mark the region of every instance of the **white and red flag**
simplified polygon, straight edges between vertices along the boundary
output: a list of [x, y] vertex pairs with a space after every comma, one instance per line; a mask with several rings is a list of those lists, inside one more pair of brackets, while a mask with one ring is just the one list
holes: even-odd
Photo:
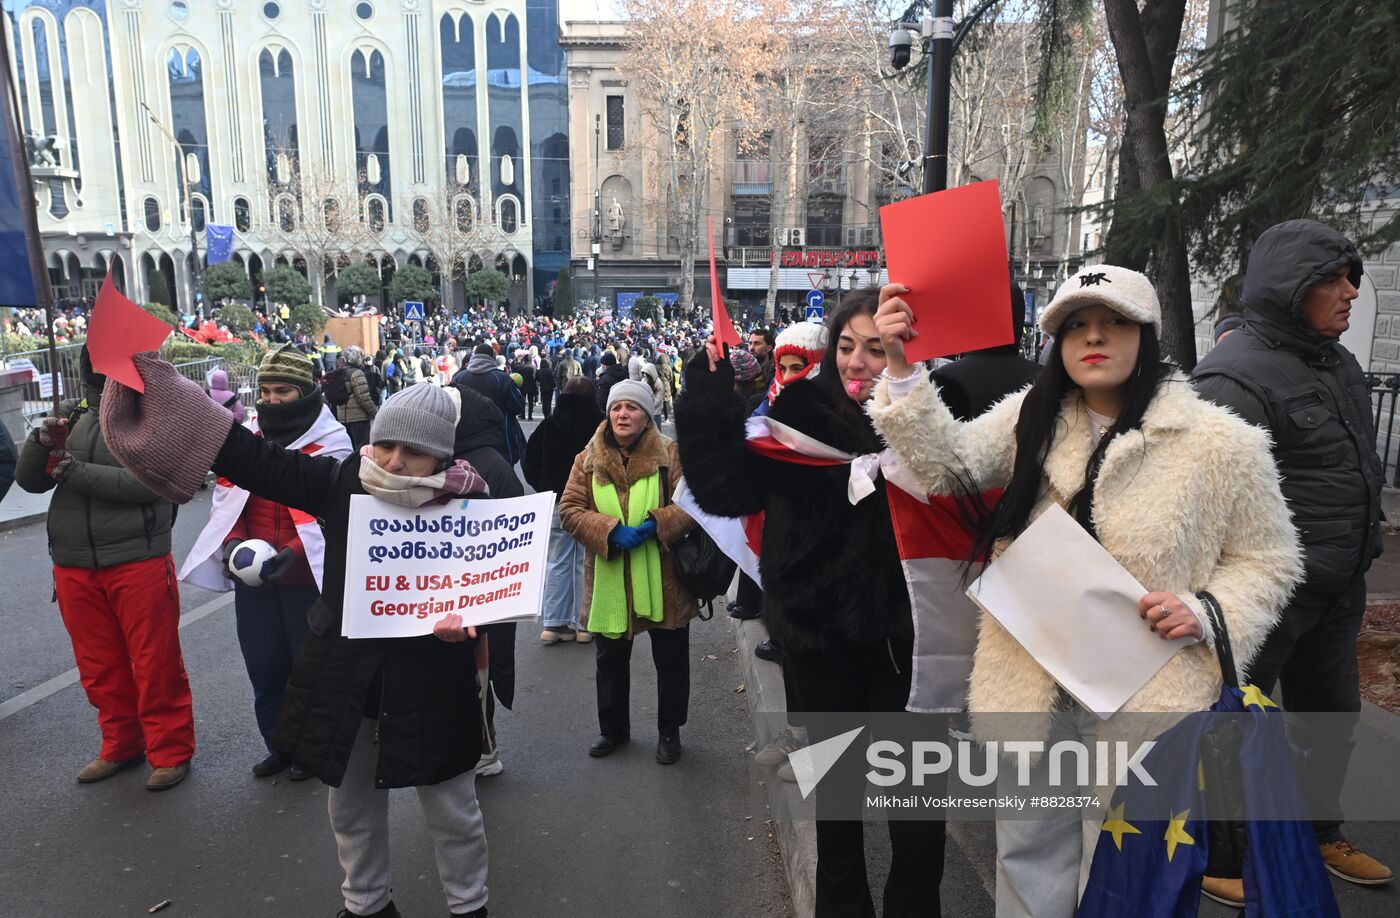
[[[894, 533], [910, 598], [915, 634], [912, 680], [907, 710], [922, 713], [963, 712], [966, 708], [966, 691], [976, 642], [978, 611], [964, 593], [963, 566], [973, 550], [975, 536], [957, 499], [922, 493], [910, 472], [889, 449], [877, 454], [857, 455], [838, 450], [793, 428], [766, 417], [753, 417], [748, 420], [748, 448], [771, 459], [805, 465], [850, 466], [848, 497], [853, 505], [874, 493], [876, 476], [884, 476]], [[742, 518], [715, 517], [701, 511], [681, 479], [674, 501], [687, 509], [718, 546], [761, 586], [758, 570], [761, 547], [762, 515]], [[1000, 494], [991, 491], [982, 498], [991, 507]]]

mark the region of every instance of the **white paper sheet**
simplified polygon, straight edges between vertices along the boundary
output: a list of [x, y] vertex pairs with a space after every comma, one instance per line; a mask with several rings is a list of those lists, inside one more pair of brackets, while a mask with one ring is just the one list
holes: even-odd
[[1052, 504], [969, 587], [966, 595], [1001, 624], [1080, 705], [1105, 719], [1118, 711], [1184, 644], [1160, 639], [1138, 615], [1137, 602], [1148, 591], [1063, 509]]

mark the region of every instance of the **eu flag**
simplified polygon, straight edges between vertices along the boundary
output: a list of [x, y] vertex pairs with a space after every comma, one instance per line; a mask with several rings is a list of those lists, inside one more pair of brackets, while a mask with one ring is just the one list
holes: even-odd
[[207, 252], [207, 262], [211, 265], [227, 261], [231, 258], [233, 243], [233, 227], [226, 225], [206, 224]]

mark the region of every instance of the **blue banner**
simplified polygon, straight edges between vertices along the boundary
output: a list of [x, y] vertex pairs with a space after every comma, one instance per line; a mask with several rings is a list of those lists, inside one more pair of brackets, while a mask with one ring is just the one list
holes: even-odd
[[[10, 84], [10, 69], [7, 59], [0, 71], [0, 118], [5, 119], [0, 134], [0, 305], [35, 307], [38, 299], [28, 250], [24, 215], [27, 210], [21, 206], [21, 194], [32, 201], [32, 189], [18, 187], [23, 181], [25, 152], [19, 141], [17, 115], [12, 106], [13, 97]], [[0, 40], [4, 39], [4, 32], [0, 30]]]
[[206, 224], [207, 252], [207, 263], [211, 265], [227, 261], [231, 258], [233, 245], [233, 227], [228, 225]]

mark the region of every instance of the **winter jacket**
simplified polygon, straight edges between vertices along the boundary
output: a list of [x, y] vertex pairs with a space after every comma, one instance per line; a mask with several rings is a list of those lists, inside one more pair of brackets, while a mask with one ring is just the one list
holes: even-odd
[[55, 566], [97, 569], [164, 556], [171, 551], [171, 530], [176, 512], [174, 505], [155, 494], [124, 469], [110, 452], [100, 430], [98, 403], [101, 395], [89, 389], [87, 400], [64, 402], [59, 417], [68, 417], [73, 425], [66, 445], [75, 462], [60, 483], [44, 472], [48, 451], [38, 440], [37, 432], [27, 437], [21, 449], [15, 478], [22, 489], [36, 494], [54, 490], [47, 517], [49, 547]]
[[507, 450], [506, 455], [508, 462], [515, 464], [523, 455], [525, 440], [518, 418], [524, 414], [526, 404], [524, 396], [507, 374], [497, 369], [494, 359], [481, 355], [473, 355], [465, 368], [453, 377], [452, 384], [474, 390], [492, 402], [502, 413]]
[[1358, 282], [1361, 262], [1355, 248], [1333, 229], [1315, 221], [1296, 219], [1267, 230], [1252, 250], [1243, 286], [1246, 325], [1224, 339], [1197, 366], [1192, 376], [1200, 394], [1269, 432], [1283, 490], [1305, 549], [1306, 591], [1326, 597], [1341, 596], [1384, 547], [1380, 522], [1383, 469], [1376, 451], [1370, 394], [1358, 362], [1336, 339], [1320, 336], [1305, 323], [1300, 310], [1309, 288], [1339, 268], [1351, 266]]
[[[1300, 550], [1279, 488], [1266, 434], [1196, 396], [1185, 377], [1176, 372], [1163, 382], [1145, 414], [1140, 431], [1116, 437], [1106, 449], [1095, 487], [1092, 512], [1099, 543], [1148, 590], [1172, 592], [1207, 619], [1196, 592], [1211, 591], [1223, 607], [1237, 667], [1243, 671], [1263, 644], [1302, 573]], [[1014, 394], [971, 423], [958, 423], [939, 398], [934, 385], [922, 377], [909, 395], [891, 404], [886, 381], [879, 385], [869, 413], [880, 433], [929, 493], [958, 494], [967, 483], [983, 491], [1006, 486], [1015, 460], [1014, 433], [1026, 392]], [[1051, 711], [1060, 692], [1054, 680], [990, 615], [982, 614], [970, 685], [971, 712], [1041, 713]], [[1219, 698], [1222, 679], [1210, 642], [1183, 643], [1174, 656], [1124, 706], [1123, 711], [1203, 711]], [[1065, 506], [1081, 488], [1092, 445], [1087, 411], [1077, 389], [1062, 402], [1052, 444], [1044, 461], [1039, 497], [1032, 518], [1052, 503]]]
[[599, 409], [606, 414], [607, 408], [607, 399], [613, 386], [618, 382], [627, 379], [628, 375], [625, 366], [618, 364], [604, 366], [597, 379], [597, 402]]
[[[327, 541], [322, 595], [307, 612], [310, 629], [292, 668], [271, 745], [334, 787], [341, 784], [352, 745], [366, 709], [378, 712], [376, 788], [437, 784], [474, 768], [481, 754], [481, 711], [475, 679], [474, 642], [446, 643], [432, 636], [388, 639], [347, 639], [341, 633], [350, 497], [365, 494], [359, 480], [360, 455], [341, 460], [313, 457], [272, 444], [241, 427], [233, 426], [215, 460], [213, 470], [248, 491], [320, 518]], [[379, 699], [369, 698], [372, 684], [383, 687]]]
[[236, 393], [230, 390], [227, 372], [223, 370], [216, 370], [211, 374], [209, 396], [214, 402], [230, 412], [237, 423], [242, 424], [246, 418], [246, 410]]
[[[871, 646], [891, 640], [912, 643], [913, 629], [908, 596], [896, 547], [882, 478], [876, 482], [876, 493], [852, 506], [847, 496], [849, 466], [806, 466], [763, 457], [746, 446], [745, 422], [751, 412], [748, 402], [733, 389], [733, 370], [726, 360], [711, 374], [703, 350], [687, 366], [684, 392], [675, 401], [675, 421], [689, 488], [703, 511], [731, 518], [764, 512], [760, 566], [764, 588], [764, 619], [771, 634], [781, 645], [802, 653], [840, 652], [854, 645]], [[878, 452], [883, 448], [865, 417], [842, 415], [833, 405], [831, 391], [804, 379], [784, 389], [770, 409], [769, 417], [839, 450], [859, 454]]]
[[469, 461], [488, 483], [493, 497], [514, 497], [523, 495], [524, 488], [507, 457], [506, 437], [503, 417], [495, 404], [471, 388], [461, 385], [446, 386], [447, 391], [459, 401], [459, 417], [454, 438], [454, 458]]
[[566, 354], [557, 361], [554, 372], [556, 388], [562, 390], [565, 384], [569, 379], [583, 374], [583, 369], [580, 363], [570, 354]]
[[553, 490], [561, 499], [576, 457], [588, 446], [603, 419], [593, 398], [585, 394], [560, 394], [550, 417], [545, 419], [529, 438], [521, 465], [526, 481], [538, 492]]
[[8, 492], [15, 478], [15, 471], [17, 456], [15, 444], [8, 430], [4, 425], [0, 423], [0, 501], [2, 501]]
[[[615, 560], [620, 552], [608, 545], [608, 536], [620, 520], [598, 511], [593, 494], [593, 479], [615, 485], [621, 511], [627, 515], [630, 489], [640, 479], [665, 469], [664, 482], [672, 489], [683, 473], [675, 443], [666, 438], [651, 424], [640, 437], [627, 464], [623, 465], [618, 449], [606, 443], [604, 422], [574, 462], [559, 505], [560, 523], [567, 532], [585, 546], [585, 580], [582, 604], [585, 626], [591, 606], [596, 556]], [[681, 583], [674, 570], [674, 556], [670, 548], [696, 525], [683, 509], [671, 503], [666, 487], [661, 487], [661, 506], [647, 514], [656, 522], [662, 580], [663, 616], [659, 622], [637, 617], [633, 612], [630, 573], [624, 573], [628, 594], [629, 620], [627, 634], [629, 638], [650, 628], [673, 629], [684, 627], [699, 613], [699, 603]]]
[[333, 407], [337, 420], [346, 425], [353, 423], [373, 420], [378, 409], [372, 397], [364, 370], [357, 366], [345, 366], [350, 397], [344, 405]]
[[972, 353], [933, 372], [933, 379], [937, 383], [939, 395], [957, 420], [964, 421], [978, 417], [1007, 395], [1033, 383], [1039, 374], [1040, 365], [1023, 357], [1015, 346], [1005, 346]]

